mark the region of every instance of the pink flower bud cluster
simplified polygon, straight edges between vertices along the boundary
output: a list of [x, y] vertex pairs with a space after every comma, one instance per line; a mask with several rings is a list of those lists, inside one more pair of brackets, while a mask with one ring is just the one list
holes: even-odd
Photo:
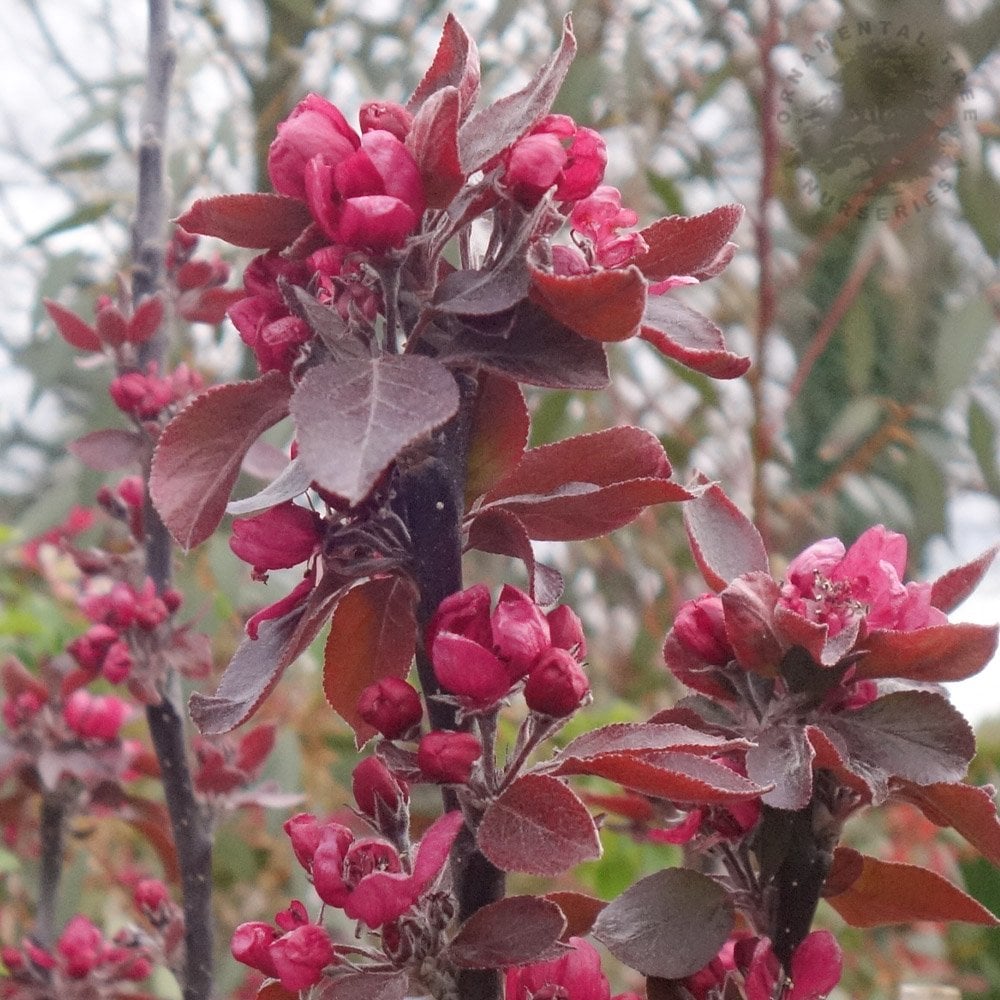
[[[785, 1000], [823, 1000], [839, 981], [842, 970], [842, 952], [830, 931], [816, 931], [809, 934], [794, 951], [789, 968], [784, 971], [768, 937], [756, 937], [746, 933], [734, 935], [707, 966], [679, 982], [695, 1000], [721, 1000], [738, 992], [748, 1000], [772, 1000], [776, 995]], [[732, 989], [738, 984], [743, 988], [739, 991]]]
[[422, 182], [417, 164], [397, 133], [407, 127], [404, 116], [366, 111], [366, 124], [371, 125], [380, 118], [392, 129], [372, 128], [359, 137], [336, 107], [315, 93], [304, 98], [281, 125], [269, 151], [268, 170], [275, 192], [305, 201], [316, 223], [334, 245], [381, 254], [400, 245], [416, 229], [426, 205]]
[[164, 376], [159, 376], [158, 365], [150, 362], [145, 372], [137, 371], [126, 372], [113, 379], [109, 386], [109, 393], [116, 406], [123, 412], [138, 420], [157, 420], [163, 413], [204, 388], [204, 383], [200, 375], [182, 363], [172, 372]]
[[0, 997], [10, 1000], [49, 1000], [54, 996], [83, 995], [80, 990], [86, 983], [87, 995], [99, 1000], [112, 1000], [136, 995], [136, 984], [148, 978], [153, 966], [149, 951], [127, 931], [122, 931], [109, 942], [91, 921], [81, 914], [70, 919], [53, 948], [46, 949], [26, 939], [20, 948], [0, 948], [0, 957], [9, 971], [9, 977], [0, 982]]
[[[509, 1000], [612, 1000], [609, 981], [603, 972], [599, 952], [584, 939], [572, 936], [568, 942], [572, 949], [557, 959], [508, 969], [506, 973], [505, 997]], [[630, 992], [615, 995], [614, 1000], [640, 1000], [637, 994]]]
[[607, 163], [607, 148], [601, 136], [593, 130], [576, 124], [568, 115], [550, 114], [545, 117], [503, 154], [500, 182], [513, 199], [526, 207], [534, 207], [551, 188], [557, 202], [576, 202], [592, 194], [601, 182]]
[[[343, 910], [345, 915], [390, 938], [399, 936], [399, 925], [413, 909], [433, 905], [433, 888], [447, 860], [452, 844], [464, 820], [457, 810], [438, 818], [413, 850], [404, 855], [389, 841], [379, 836], [359, 837], [348, 827], [333, 820], [320, 821], [312, 814], [300, 813], [284, 824], [296, 857], [305, 870], [323, 904]], [[320, 982], [325, 968], [337, 962], [336, 948], [322, 924], [310, 923], [304, 905], [294, 900], [289, 908], [276, 916], [277, 929], [263, 921], [240, 924], [233, 936], [230, 949], [237, 960], [281, 981], [286, 990], [301, 990]], [[392, 797], [406, 795], [405, 787], [373, 767], [355, 777], [356, 795], [362, 808], [379, 816]]]
[[147, 578], [139, 589], [124, 581], [117, 581], [106, 591], [92, 591], [80, 597], [79, 604], [84, 614], [93, 624], [85, 633], [72, 641], [66, 649], [80, 668], [80, 678], [84, 683], [100, 675], [112, 683], [123, 683], [130, 677], [134, 666], [131, 643], [136, 634], [151, 633], [161, 626], [180, 605], [182, 599], [180, 593], [171, 589], [158, 596], [152, 580]]
[[580, 621], [568, 606], [560, 606], [546, 615], [529, 596], [509, 585], [505, 586], [492, 613], [490, 593], [484, 585], [476, 585], [443, 600], [427, 629], [427, 646], [433, 662], [435, 674], [443, 689], [456, 697], [465, 712], [490, 711], [522, 681], [528, 707], [539, 714], [561, 719], [575, 712], [589, 692], [589, 682], [580, 664], [587, 650]]
[[69, 729], [83, 739], [110, 742], [117, 740], [122, 726], [131, 714], [131, 706], [123, 700], [112, 695], [94, 695], [81, 688], [70, 693], [63, 707], [63, 717]]

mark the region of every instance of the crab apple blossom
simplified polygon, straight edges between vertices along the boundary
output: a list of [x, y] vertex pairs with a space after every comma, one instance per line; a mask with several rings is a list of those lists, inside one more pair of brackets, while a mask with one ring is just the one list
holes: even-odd
[[829, 638], [833, 638], [850, 625], [863, 622], [868, 631], [879, 630], [909, 631], [946, 622], [946, 616], [931, 604], [931, 584], [917, 582], [903, 583], [907, 554], [907, 538], [878, 524], [867, 530], [847, 549], [839, 539], [829, 538], [813, 544], [792, 560], [788, 567], [779, 602], [780, 606], [812, 622], [827, 625]]
[[[593, 946], [580, 937], [570, 937], [568, 943], [572, 950], [557, 959], [507, 969], [505, 995], [508, 1000], [611, 1000], [610, 984], [602, 969], [600, 955]], [[613, 1000], [639, 1000], [635, 993], [623, 993], [616, 996]]]
[[400, 104], [389, 101], [367, 101], [362, 104], [359, 110], [359, 122], [362, 133], [378, 130], [389, 132], [404, 143], [413, 123], [413, 114]]
[[358, 698], [358, 715], [388, 740], [403, 738], [418, 726], [424, 713], [419, 693], [409, 684], [400, 678], [387, 677], [367, 686]]
[[416, 229], [426, 205], [419, 168], [402, 142], [391, 132], [376, 129], [361, 136], [359, 147], [343, 158], [336, 159], [324, 154], [313, 156], [304, 167], [305, 197], [315, 221], [333, 243], [378, 254], [401, 246], [407, 236]]
[[467, 732], [433, 731], [421, 738], [417, 751], [417, 764], [426, 780], [441, 784], [465, 784], [471, 776], [474, 765], [482, 756], [482, 745], [476, 736]]
[[527, 207], [533, 207], [550, 188], [555, 188], [554, 197], [559, 202], [573, 202], [590, 195], [602, 181], [607, 162], [607, 148], [601, 136], [591, 129], [577, 125], [568, 115], [550, 114], [535, 125], [528, 134], [516, 141], [504, 155], [501, 183], [516, 201]]
[[609, 185], [601, 185], [588, 196], [580, 200], [574, 205], [569, 217], [571, 229], [588, 241], [593, 262], [605, 268], [620, 267], [646, 251], [649, 247], [639, 232], [619, 233], [620, 229], [635, 226], [638, 221], [638, 214], [632, 209], [623, 207], [619, 189]]
[[285, 989], [293, 991], [306, 989], [320, 982], [324, 968], [334, 963], [335, 952], [327, 932], [319, 925], [308, 923], [290, 930], [279, 937], [270, 945], [269, 954], [277, 977]]
[[347, 157], [358, 148], [360, 140], [337, 107], [319, 95], [312, 92], [298, 103], [289, 116], [277, 126], [277, 135], [270, 147], [268, 155], [268, 173], [275, 191], [302, 200], [306, 195], [304, 176], [307, 164], [316, 156], [323, 156], [333, 164]]
[[321, 544], [323, 536], [323, 522], [319, 515], [307, 508], [288, 501], [251, 517], [234, 519], [229, 545], [238, 558], [252, 565], [255, 577], [260, 578], [270, 570], [292, 567], [309, 559]]
[[70, 695], [63, 708], [63, 717], [68, 727], [79, 736], [85, 739], [95, 739], [105, 741], [112, 741], [117, 739], [122, 726], [131, 714], [131, 708], [128, 703], [112, 695], [93, 695], [80, 687]]
[[364, 815], [380, 826], [380, 819], [405, 815], [409, 797], [409, 789], [405, 782], [396, 777], [379, 757], [371, 756], [366, 758], [357, 765], [352, 773], [352, 790], [359, 809]]
[[530, 710], [556, 718], [565, 718], [577, 710], [590, 690], [589, 680], [575, 657], [563, 649], [552, 647], [542, 655], [532, 668], [525, 685], [524, 696]]

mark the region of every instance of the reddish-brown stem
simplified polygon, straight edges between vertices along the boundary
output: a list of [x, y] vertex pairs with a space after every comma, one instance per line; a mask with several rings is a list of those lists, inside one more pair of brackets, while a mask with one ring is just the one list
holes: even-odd
[[777, 94], [779, 83], [772, 57], [773, 50], [780, 40], [780, 14], [776, 0], [769, 0], [767, 21], [759, 42], [759, 57], [763, 77], [759, 101], [762, 161], [755, 229], [756, 250], [758, 262], [758, 307], [755, 335], [755, 363], [748, 374], [753, 410], [751, 441], [753, 460], [753, 509], [756, 522], [766, 545], [768, 541], [768, 500], [766, 489], [765, 467], [771, 452], [771, 429], [766, 409], [765, 394], [768, 342], [776, 311], [776, 290], [773, 269], [773, 242], [770, 218], [776, 170], [780, 153], [777, 119]]
[[[182, 988], [185, 1000], [210, 1000], [213, 980], [212, 841], [208, 820], [196, 800], [186, 750], [184, 718], [178, 695], [176, 676], [166, 678], [161, 703], [147, 706], [146, 717], [161, 772], [162, 787], [170, 819], [181, 874], [185, 928], [185, 962]], [[137, 210], [132, 235], [133, 272], [132, 289], [134, 305], [159, 289], [163, 276], [166, 211], [164, 167], [168, 104], [175, 54], [169, 28], [170, 0], [148, 0], [148, 74], [145, 101], [141, 121]], [[145, 506], [146, 569], [160, 593], [169, 586], [171, 578], [171, 547], [169, 535], [147, 496]], [[140, 349], [140, 367], [163, 360], [166, 353], [166, 333], [162, 329]]]

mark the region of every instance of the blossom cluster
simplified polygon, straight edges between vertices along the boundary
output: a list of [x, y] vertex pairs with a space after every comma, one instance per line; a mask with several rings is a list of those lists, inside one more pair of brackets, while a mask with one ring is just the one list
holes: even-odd
[[8, 947], [0, 949], [0, 956], [10, 975], [0, 981], [0, 996], [8, 1000], [48, 1000], [55, 996], [73, 1000], [114, 1000], [118, 998], [147, 996], [136, 987], [150, 976], [152, 964], [149, 950], [134, 933], [124, 930], [109, 941], [86, 916], [78, 915], [70, 920], [52, 948], [45, 948], [26, 938], [20, 949]]
[[567, 943], [571, 949], [559, 958], [508, 969], [505, 978], [505, 1000], [639, 1000], [638, 994], [631, 992], [617, 994], [612, 999], [609, 982], [601, 967], [601, 958], [596, 949], [581, 937], [570, 937]]

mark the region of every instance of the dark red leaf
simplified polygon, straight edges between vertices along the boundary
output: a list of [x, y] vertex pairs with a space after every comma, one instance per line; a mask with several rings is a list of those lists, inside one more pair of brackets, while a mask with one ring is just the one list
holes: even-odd
[[829, 715], [821, 723], [822, 730], [839, 735], [846, 750], [846, 765], [864, 777], [873, 787], [875, 804], [880, 804], [888, 794], [889, 779], [898, 777], [922, 785], [961, 781], [975, 752], [974, 734], [968, 722], [944, 696], [928, 691], [904, 691], [887, 694], [858, 710]]
[[347, 592], [336, 606], [325, 648], [323, 686], [328, 703], [354, 730], [359, 748], [376, 733], [360, 716], [357, 710], [358, 698], [365, 687], [386, 677], [405, 678], [413, 657], [417, 631], [415, 615], [416, 595], [411, 584], [402, 577], [390, 576], [368, 580]]
[[176, 541], [187, 550], [210, 537], [221, 520], [247, 450], [268, 429], [287, 415], [291, 386], [285, 374], [273, 370], [253, 381], [214, 386], [197, 396], [167, 426], [161, 435], [154, 453], [150, 482], [151, 496], [160, 516]]
[[532, 267], [530, 299], [559, 322], [584, 337], [601, 342], [623, 341], [636, 333], [646, 305], [646, 283], [637, 267], [595, 271], [583, 275], [561, 276]]
[[232, 515], [243, 515], [267, 509], [285, 501], [299, 496], [309, 488], [311, 481], [311, 475], [300, 460], [297, 458], [287, 464], [277, 477], [265, 488], [252, 496], [231, 502], [227, 505], [226, 512]]
[[973, 592], [991, 565], [1000, 547], [995, 545], [971, 562], [950, 570], [933, 582], [931, 596], [931, 604], [949, 614]]
[[321, 303], [312, 295], [301, 287], [292, 285], [281, 285], [288, 307], [306, 323], [315, 334], [323, 341], [334, 361], [371, 358], [370, 347], [350, 330], [335, 308]]
[[894, 790], [893, 797], [913, 803], [933, 822], [940, 826], [954, 828], [986, 858], [994, 865], [1000, 867], [1000, 820], [992, 786], [978, 787], [960, 783], [938, 783], [921, 786], [901, 780]]
[[666, 869], [640, 880], [604, 908], [595, 923], [593, 933], [621, 962], [645, 975], [671, 979], [684, 977], [698, 971], [714, 957], [728, 938], [733, 925], [733, 907], [726, 890], [708, 876], [689, 869]]
[[521, 560], [524, 564], [528, 575], [530, 597], [543, 606], [555, 603], [562, 594], [564, 583], [561, 575], [558, 571], [539, 562], [535, 559], [531, 541], [526, 529], [515, 513], [497, 507], [478, 513], [474, 518], [469, 528], [468, 547], [493, 554], [504, 555]]
[[570, 18], [566, 16], [560, 47], [539, 70], [527, 85], [516, 93], [500, 99], [470, 118], [462, 127], [459, 134], [460, 158], [465, 175], [471, 174], [510, 146], [549, 112], [576, 52], [576, 41], [572, 31]]
[[407, 102], [407, 109], [416, 115], [423, 104], [436, 92], [449, 87], [457, 88], [461, 99], [461, 120], [466, 119], [474, 104], [480, 88], [480, 68], [478, 52], [475, 43], [455, 17], [449, 13], [443, 26], [441, 39], [431, 64]]
[[745, 800], [760, 797], [766, 789], [704, 756], [687, 753], [664, 752], [642, 754], [620, 752], [591, 757], [585, 760], [559, 758], [550, 772], [561, 776], [590, 775], [605, 778], [631, 790], [677, 802], [701, 804]]
[[143, 441], [137, 434], [119, 429], [105, 429], [92, 432], [68, 444], [67, 450], [81, 461], [89, 468], [101, 471], [112, 471], [122, 469], [141, 461], [143, 454]]
[[600, 389], [608, 386], [609, 378], [605, 349], [600, 343], [582, 338], [567, 327], [557, 322], [532, 303], [524, 300], [515, 312], [509, 333], [503, 338], [488, 335], [463, 327], [458, 335], [444, 338], [427, 335], [437, 343], [439, 360], [453, 366], [476, 365], [513, 378], [520, 382], [551, 388], [584, 389]]
[[973, 676], [989, 663], [997, 649], [998, 627], [960, 623], [928, 627], [907, 632], [885, 631], [872, 633], [861, 644], [868, 652], [857, 664], [857, 678], [899, 677], [922, 682], [958, 681]]
[[758, 571], [769, 573], [767, 554], [759, 532], [716, 483], [706, 483], [697, 491], [694, 499], [685, 504], [683, 511], [684, 522], [694, 558], [706, 581], [713, 590], [720, 591], [742, 574]]
[[561, 939], [566, 942], [570, 937], [583, 937], [589, 934], [598, 915], [607, 904], [602, 900], [576, 891], [558, 891], [545, 894], [544, 898], [556, 903], [566, 918], [566, 926]]
[[277, 980], [269, 980], [264, 983], [257, 992], [255, 1000], [297, 1000], [300, 992], [287, 990]]
[[305, 604], [279, 618], [260, 622], [257, 639], [245, 638], [229, 663], [215, 693], [210, 696], [197, 692], [190, 697], [189, 710], [192, 718], [204, 735], [215, 735], [228, 732], [251, 717], [277, 683], [285, 670], [313, 640], [328, 619], [331, 609], [342, 592], [344, 581], [337, 581], [329, 574], [318, 585]]
[[633, 262], [651, 282], [658, 282], [673, 276], [689, 275], [701, 279], [718, 272], [714, 270], [716, 259], [726, 251], [727, 242], [744, 215], [742, 205], [731, 204], [718, 207], [705, 214], [693, 217], [672, 216], [660, 219], [640, 232], [650, 249]]
[[446, 955], [459, 968], [490, 969], [524, 964], [548, 957], [548, 953], [559, 940], [566, 925], [565, 917], [557, 904], [543, 897], [531, 896], [510, 896], [483, 907], [470, 916], [449, 944]]
[[883, 861], [862, 855], [850, 848], [838, 847], [835, 856], [839, 864], [862, 862], [860, 873], [847, 889], [835, 895], [827, 896], [827, 901], [848, 924], [857, 927], [870, 927], [916, 921], [960, 921], [988, 926], [1000, 926], [1000, 921], [980, 903], [936, 873], [912, 864]]
[[201, 323], [216, 325], [223, 321], [230, 306], [246, 297], [247, 293], [241, 289], [227, 289], [214, 287], [202, 290], [192, 299], [185, 295], [178, 304], [179, 313], [185, 321], [192, 323]]
[[253, 249], [281, 249], [293, 243], [313, 220], [305, 202], [284, 195], [265, 193], [250, 193], [217, 196], [196, 201], [175, 223], [190, 233], [215, 237], [233, 245]]
[[145, 343], [157, 332], [163, 320], [164, 312], [164, 306], [162, 296], [158, 294], [146, 298], [142, 301], [128, 320], [126, 338], [130, 343], [137, 344]]
[[722, 332], [709, 318], [667, 295], [651, 296], [647, 298], [639, 336], [663, 354], [707, 376], [722, 379], [730, 379], [740, 377], [749, 369], [751, 362], [748, 357], [736, 355], [728, 350]]
[[361, 503], [375, 485], [383, 472], [406, 447], [443, 424], [458, 410], [459, 398], [458, 386], [449, 371], [435, 359], [419, 355], [386, 355], [372, 359], [345, 360], [313, 367], [298, 384], [291, 403], [301, 459], [313, 478], [323, 487], [355, 504]]
[[858, 796], [860, 802], [868, 804], [872, 801], [873, 795], [872, 783], [850, 769], [847, 764], [847, 748], [842, 738], [837, 733], [829, 733], [814, 725], [809, 725], [804, 728], [814, 752], [813, 767], [817, 770], [821, 769], [829, 771], [838, 779], [839, 783], [853, 790]]
[[[405, 971], [382, 972], [364, 971], [349, 971], [341, 965], [332, 976], [327, 976], [308, 994], [315, 1000], [404, 1000], [408, 992], [408, 977]], [[301, 995], [298, 990], [291, 995], [291, 1000], [297, 1000]]]
[[524, 396], [516, 382], [489, 372], [482, 372], [478, 378], [478, 389], [471, 413], [470, 440], [467, 464], [465, 500], [467, 505], [488, 491], [516, 468], [524, 453], [527, 444], [530, 420]]
[[732, 740], [675, 723], [648, 722], [644, 723], [615, 723], [587, 732], [571, 741], [560, 753], [559, 760], [564, 761], [571, 758], [585, 760], [607, 753], [651, 754], [666, 751], [678, 751], [709, 754], [748, 746], [743, 740]]
[[477, 841], [480, 851], [501, 870], [548, 876], [560, 874], [582, 862], [600, 857], [601, 847], [596, 826], [587, 808], [565, 783], [546, 775], [528, 774], [519, 778], [488, 806], [478, 829]]
[[459, 162], [458, 131], [463, 109], [462, 99], [457, 87], [448, 86], [439, 90], [429, 97], [417, 113], [406, 139], [406, 144], [420, 171], [427, 207], [431, 209], [446, 209], [464, 183], [465, 175]]
[[533, 539], [565, 540], [595, 537], [631, 522], [650, 504], [686, 499], [689, 495], [684, 488], [670, 480], [670, 465], [656, 436], [638, 428], [623, 426], [528, 450], [517, 468], [484, 497], [484, 507], [494, 505], [516, 513]]
[[102, 343], [94, 328], [83, 320], [70, 310], [50, 299], [43, 299], [43, 304], [50, 317], [55, 324], [60, 335], [69, 344], [77, 349], [93, 353], [99, 353], [102, 349]]
[[791, 722], [771, 724], [761, 732], [752, 747], [746, 751], [746, 768], [748, 778], [759, 785], [773, 785], [773, 789], [762, 797], [763, 803], [778, 809], [797, 810], [807, 805], [812, 797], [813, 787], [812, 761], [815, 753], [803, 727]]
[[455, 270], [436, 286], [434, 297], [434, 307], [438, 312], [460, 316], [477, 317], [487, 317], [508, 312], [514, 308], [527, 296], [530, 282], [527, 267], [519, 253], [502, 262], [498, 266], [475, 270]]

